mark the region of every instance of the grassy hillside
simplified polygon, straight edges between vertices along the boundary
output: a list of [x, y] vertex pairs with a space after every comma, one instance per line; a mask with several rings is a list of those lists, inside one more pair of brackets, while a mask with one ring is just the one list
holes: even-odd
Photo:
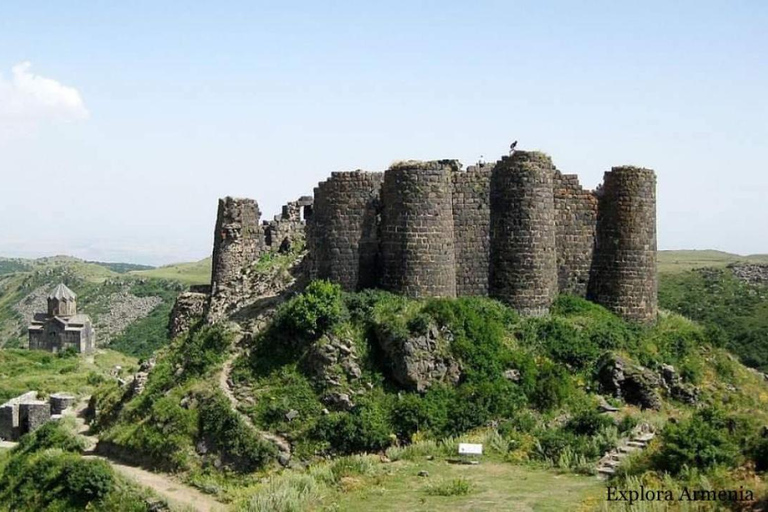
[[73, 354], [55, 355], [40, 351], [32, 351], [21, 349], [7, 349], [0, 352], [0, 403], [25, 392], [34, 390], [46, 394], [62, 391], [72, 393], [78, 396], [87, 396], [98, 386], [113, 378], [110, 374], [117, 365], [123, 369], [118, 375], [125, 377], [135, 370], [137, 359], [111, 350], [100, 350], [92, 356], [80, 357]]
[[660, 280], [659, 295], [660, 306], [698, 321], [707, 329], [709, 337], [717, 344], [726, 347], [739, 357], [747, 365], [768, 372], [768, 286], [750, 285], [736, 279], [728, 268], [704, 268], [667, 275], [662, 275]]
[[[178, 339], [161, 353], [143, 394], [127, 401], [120, 390], [106, 385], [97, 395], [102, 415], [96, 422], [103, 439], [128, 453], [144, 455], [144, 462], [183, 472], [188, 481], [246, 510], [370, 510], [373, 502], [389, 509], [474, 509], [486, 499], [500, 506], [510, 499], [529, 499], [533, 509], [561, 509], [565, 494], [532, 488], [529, 496], [511, 481], [501, 490], [491, 481], [447, 465], [460, 441], [481, 441], [486, 448], [487, 471], [513, 478], [526, 478], [534, 468], [593, 475], [597, 459], [640, 422], [654, 424], [662, 434], [647, 455], [631, 461], [619, 477], [628, 486], [673, 474], [676, 483], [703, 477], [722, 486], [741, 482], [764, 494], [763, 474], [744, 475], [741, 466], [767, 468], [768, 445], [760, 438], [761, 426], [768, 423], [768, 388], [761, 377], [735, 362], [709, 339], [707, 330], [675, 314], [664, 314], [656, 326], [644, 328], [628, 324], [597, 305], [572, 297], [560, 296], [550, 317], [523, 319], [498, 302], [480, 298], [412, 300], [377, 291], [343, 295], [335, 285], [317, 282], [281, 307], [271, 324], [245, 346], [248, 356], [235, 359], [232, 377], [245, 422], [220, 392], [220, 373], [233, 339], [220, 328], [203, 328]], [[631, 363], [657, 372], [665, 364], [675, 365], [683, 386], [696, 389], [697, 407], [660, 389], [660, 410], [644, 410], [606, 395], [605, 399], [622, 409], [615, 417], [598, 414], [601, 368], [609, 354], [619, 354]], [[435, 383], [419, 392], [395, 377], [394, 361], [381, 355], [385, 343], [402, 343], [425, 336], [435, 344], [431, 352], [458, 361], [462, 377], [455, 383]], [[295, 460], [311, 464], [308, 471], [297, 470], [263, 480], [263, 474], [271, 474], [276, 450], [260, 438], [248, 423], [290, 439]], [[572, 485], [574, 501], [597, 504], [595, 480], [563, 479], [564, 489]], [[356, 456], [362, 452], [385, 453], [390, 463], [381, 464]], [[430, 467], [437, 478], [419, 481], [413, 472]], [[334, 363], [329, 346], [354, 355]], [[351, 407], [328, 399], [344, 392], [354, 403]], [[702, 442], [712, 447], [703, 458]]]
[[196, 262], [182, 263], [164, 266], [148, 270], [134, 271], [130, 272], [132, 275], [144, 277], [179, 281], [188, 285], [202, 285], [210, 283], [211, 275], [211, 258], [206, 258]]
[[669, 251], [658, 251], [658, 268], [660, 273], [665, 274], [673, 274], [697, 268], [710, 267], [724, 267], [731, 263], [739, 262], [768, 263], [768, 255], [763, 254], [743, 256], [726, 252], [713, 250], [667, 250]]

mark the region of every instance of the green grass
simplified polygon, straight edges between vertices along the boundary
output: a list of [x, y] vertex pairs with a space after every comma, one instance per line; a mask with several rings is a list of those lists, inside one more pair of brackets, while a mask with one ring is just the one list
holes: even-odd
[[731, 263], [739, 262], [762, 263], [768, 263], [768, 255], [763, 254], [743, 256], [716, 250], [668, 250], [658, 252], [658, 269], [660, 273], [678, 273], [697, 268], [708, 267], [724, 267]]
[[33, 390], [47, 394], [61, 391], [73, 393], [79, 396], [87, 396], [100, 384], [106, 380], [111, 369], [118, 365], [122, 367], [124, 377], [136, 364], [136, 359], [111, 350], [101, 350], [91, 356], [60, 357], [43, 351], [32, 351], [20, 349], [8, 349], [0, 351], [0, 403], [25, 392]]
[[150, 270], [134, 271], [129, 272], [130, 275], [153, 278], [175, 280], [188, 285], [204, 285], [210, 283], [211, 273], [211, 258], [206, 258], [196, 262], [182, 263], [155, 268]]

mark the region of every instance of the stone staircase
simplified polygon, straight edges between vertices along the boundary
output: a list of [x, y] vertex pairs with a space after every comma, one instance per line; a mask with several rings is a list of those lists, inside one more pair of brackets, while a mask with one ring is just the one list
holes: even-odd
[[633, 453], [644, 450], [655, 436], [655, 430], [650, 424], [644, 423], [634, 428], [629, 437], [622, 439], [617, 447], [605, 454], [597, 463], [597, 473], [599, 478], [608, 479], [613, 475], [622, 462], [624, 458]]

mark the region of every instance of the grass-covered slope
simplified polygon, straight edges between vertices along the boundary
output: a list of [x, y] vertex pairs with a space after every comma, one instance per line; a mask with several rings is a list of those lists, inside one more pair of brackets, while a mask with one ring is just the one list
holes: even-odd
[[84, 357], [66, 352], [56, 355], [40, 351], [31, 351], [24, 349], [0, 349], [0, 403], [25, 392], [33, 390], [45, 394], [49, 394], [62, 391], [72, 393], [78, 396], [87, 396], [100, 385], [112, 378], [115, 366], [121, 366], [120, 376], [125, 377], [136, 367], [136, 359], [111, 350], [100, 350], [91, 357]]
[[131, 272], [132, 275], [143, 277], [178, 281], [188, 285], [201, 285], [210, 284], [211, 274], [211, 258], [206, 258], [196, 262], [182, 263], [164, 266], [152, 269], [136, 271]]
[[[481, 440], [491, 458], [499, 463], [534, 465], [593, 475], [596, 461], [640, 422], [652, 424], [662, 433], [647, 458], [629, 465], [626, 478], [661, 478], [666, 473], [689, 479], [691, 469], [726, 482], [739, 482], [739, 467], [765, 468], [765, 444], [761, 439], [761, 426], [768, 423], [768, 389], [760, 376], [737, 363], [710, 339], [708, 330], [678, 315], [665, 313], [653, 327], [631, 326], [599, 306], [574, 297], [560, 296], [548, 317], [523, 319], [497, 301], [479, 298], [412, 300], [375, 290], [346, 295], [328, 282], [314, 282], [302, 293], [280, 306], [272, 322], [252, 339], [245, 337], [245, 355], [236, 358], [231, 376], [242, 411], [257, 428], [279, 434], [292, 442], [294, 461], [316, 461], [325, 456], [343, 457], [362, 452], [386, 453], [390, 460], [443, 460], [454, 453], [459, 439]], [[254, 471], [267, 470], [276, 452], [229, 405], [219, 390], [219, 372], [230, 346], [226, 332], [206, 326], [176, 340], [160, 354], [143, 395], [132, 398], [117, 388], [103, 388], [98, 396], [102, 416], [97, 421], [103, 439], [128, 452], [144, 454], [156, 463], [169, 462], [171, 467], [187, 471], [190, 479], [211, 492], [242, 500], [266, 491], [246, 476]], [[597, 375], [608, 352], [656, 373], [665, 365], [674, 365], [684, 385], [697, 388], [698, 404], [688, 405], [657, 385], [662, 404], [658, 411], [644, 410], [606, 395], [621, 411], [613, 416], [598, 413], [599, 393], [604, 393]], [[458, 376], [448, 371], [425, 387], [404, 378], [397, 350], [413, 351], [411, 341], [429, 339], [432, 365], [449, 369], [454, 361], [460, 369]], [[331, 495], [338, 499], [340, 481], [333, 481]], [[762, 493], [762, 476], [752, 473], [755, 484]]]
[[662, 307], [679, 313], [698, 322], [706, 328], [709, 339], [715, 345], [724, 346], [739, 357], [747, 365], [768, 372], [768, 287], [748, 284], [736, 278], [729, 268], [706, 268], [674, 274], [661, 275], [659, 293], [659, 302]]

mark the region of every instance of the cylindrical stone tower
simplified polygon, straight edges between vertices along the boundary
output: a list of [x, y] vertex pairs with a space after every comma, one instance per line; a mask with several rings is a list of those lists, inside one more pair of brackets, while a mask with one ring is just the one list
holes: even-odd
[[605, 174], [603, 185], [598, 191], [598, 208], [595, 253], [588, 297], [628, 320], [646, 323], [653, 322], [657, 315], [656, 220], [656, 177], [652, 170], [627, 166], [614, 168]]
[[557, 293], [557, 271], [555, 213], [553, 194], [553, 183], [554, 167], [549, 157], [541, 153], [517, 151], [511, 157], [503, 157], [493, 170], [491, 181], [491, 237], [490, 294], [508, 304], [522, 314], [534, 316], [546, 314]]
[[376, 286], [378, 241], [378, 199], [383, 173], [356, 172], [336, 172], [326, 181], [320, 183], [314, 190], [314, 201], [312, 214], [307, 221], [307, 243], [311, 264], [311, 276], [336, 282], [347, 292]]
[[452, 186], [451, 173], [459, 167], [456, 161], [447, 161], [405, 162], [394, 165], [385, 174], [381, 192], [382, 208], [380, 242], [382, 275], [380, 285], [390, 291], [411, 297], [456, 297], [456, 271], [454, 245], [454, 225], [452, 211]]
[[227, 197], [219, 200], [216, 225], [215, 229], [212, 262], [212, 295], [216, 296], [224, 289], [232, 287], [239, 279], [242, 269], [255, 261], [264, 249], [263, 231], [259, 225], [260, 213], [256, 200]]

